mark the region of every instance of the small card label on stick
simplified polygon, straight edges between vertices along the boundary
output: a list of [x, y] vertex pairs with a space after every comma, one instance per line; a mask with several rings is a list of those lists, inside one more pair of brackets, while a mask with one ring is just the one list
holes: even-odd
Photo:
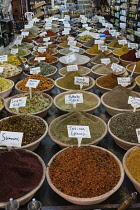
[[68, 45], [72, 46], [76, 46], [77, 42], [78, 41], [68, 41]]
[[15, 49], [14, 47], [12, 50], [11, 48], [11, 54], [15, 55], [16, 54], [18, 53], [18, 48]]
[[38, 52], [42, 53], [46, 52], [46, 47], [38, 47]]
[[138, 44], [136, 43], [128, 43], [128, 48], [134, 49], [138, 49]]
[[89, 86], [89, 77], [74, 77], [74, 84], [76, 85], [80, 85], [80, 89], [82, 89], [83, 86]]
[[73, 94], [65, 95], [65, 104], [72, 104], [83, 103], [83, 94], [81, 93], [79, 94]]
[[30, 74], [38, 74], [40, 71], [40, 67], [36, 67], [34, 68], [30, 68]]
[[98, 50], [101, 50], [103, 52], [108, 50], [107, 46], [105, 45], [98, 45]]
[[110, 63], [111, 63], [111, 62], [110, 58], [103, 58], [102, 60], [101, 58], [101, 63], [106, 64], [106, 65]]
[[95, 44], [100, 44], [100, 45], [104, 44], [104, 41], [102, 40], [95, 40]]
[[118, 40], [118, 42], [120, 45], [124, 45], [128, 43], [127, 40], [123, 39], [125, 40]]
[[75, 38], [70, 36], [68, 36], [67, 40], [72, 41], [74, 41]]
[[73, 53], [72, 55], [69, 55], [65, 56], [66, 63], [71, 63], [76, 60], [76, 57]]
[[7, 61], [8, 57], [7, 55], [1, 55], [0, 58], [0, 62], [2, 62]]
[[10, 104], [10, 108], [14, 108], [25, 107], [26, 105], [26, 103], [27, 97], [22, 97], [18, 98], [15, 98], [11, 99]]
[[70, 65], [68, 66], [67, 67], [67, 71], [77, 71], [78, 70], [78, 66], [76, 65]]
[[119, 65], [116, 63], [112, 63], [111, 68], [111, 69], [116, 72], [120, 72], [125, 68], [123, 66]]
[[23, 135], [23, 133], [19, 132], [13, 132], [5, 131], [1, 131], [0, 134], [0, 145], [17, 147], [21, 147]]
[[69, 48], [70, 51], [75, 52], [79, 52], [79, 47], [73, 46], [71, 45]]
[[137, 136], [139, 144], [140, 142], [140, 128], [137, 128], [136, 131]]
[[131, 84], [130, 77], [117, 77], [118, 84], [119, 84], [125, 87], [126, 86], [127, 86]]
[[24, 37], [28, 36], [29, 34], [29, 32], [22, 31], [21, 35]]
[[132, 104], [130, 105], [135, 109], [133, 111], [135, 112], [138, 107], [139, 109], [140, 105], [140, 98], [136, 97], [129, 96], [128, 100], [128, 104]]
[[0, 73], [3, 73], [4, 67], [0, 67]]
[[40, 81], [41, 80], [29, 79], [28, 80], [26, 84], [26, 87], [35, 88], [37, 87]]

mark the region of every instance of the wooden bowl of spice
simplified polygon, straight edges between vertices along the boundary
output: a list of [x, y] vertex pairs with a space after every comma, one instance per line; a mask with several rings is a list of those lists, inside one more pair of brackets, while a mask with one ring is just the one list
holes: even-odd
[[[76, 71], [80, 74], [78, 75], [84, 76], [89, 75], [91, 71], [91, 69], [83, 66], [78, 66], [78, 70]], [[64, 67], [59, 70], [59, 74], [62, 76], [65, 76], [66, 75], [68, 71], [67, 72], [67, 67]]]
[[134, 147], [128, 150], [125, 154], [123, 158], [123, 165], [125, 172], [135, 187], [138, 192], [140, 193], [140, 175], [139, 171], [140, 159], [140, 148], [139, 146], [135, 146], [137, 147]]
[[[40, 117], [28, 114], [18, 114], [13, 116], [12, 116], [4, 118], [5, 119], [0, 120], [0, 123], [1, 129], [6, 130], [10, 132], [22, 132], [24, 133], [21, 146], [21, 149], [28, 149], [26, 150], [34, 151], [39, 145], [41, 141], [47, 134], [48, 130], [48, 126], [45, 120], [44, 120]], [[4, 148], [4, 146], [1, 147]], [[16, 146], [15, 148], [17, 148]]]
[[[72, 51], [69, 50], [69, 48], [62, 48], [64, 49], [60, 49], [59, 52], [60, 55], [66, 55], [72, 52]], [[82, 55], [83, 54], [85, 53], [85, 50], [81, 48], [79, 48], [79, 50], [78, 54]]]
[[[32, 98], [30, 98], [30, 94], [29, 93], [19, 94], [15, 95], [11, 97], [6, 100], [5, 101], [5, 109], [10, 113], [13, 115], [21, 114], [30, 114], [38, 116], [43, 118], [44, 117], [45, 117], [48, 111], [52, 105], [53, 101], [50, 95], [49, 95], [45, 93], [33, 92], [32, 94]], [[11, 99], [19, 98], [21, 97], [27, 97], [26, 103], [25, 107], [20, 107], [18, 110], [18, 111], [14, 108], [10, 108], [10, 105]]]
[[110, 134], [114, 140], [117, 145], [122, 148], [126, 150], [127, 150], [134, 146], [138, 146], [139, 144], [136, 132], [136, 129], [139, 127], [140, 123], [140, 115], [139, 111], [135, 112], [127, 112], [118, 114], [112, 117], [108, 122], [108, 130]]
[[120, 57], [122, 56], [119, 56], [119, 58], [121, 65], [125, 67], [129, 64], [135, 64], [135, 62], [124, 60]]
[[[111, 90], [117, 86], [118, 86], [117, 76], [118, 77], [122, 77], [122, 75], [120, 76], [121, 75], [116, 75], [112, 73], [102, 76], [98, 77], [96, 80], [96, 85], [99, 89], [102, 94], [103, 94]], [[131, 90], [134, 89], [135, 85], [136, 86], [135, 80], [134, 82], [131, 83], [133, 84], [126, 86], [126, 87]]]
[[1, 96], [0, 99], [0, 113], [4, 107], [4, 100]]
[[50, 138], [62, 148], [76, 145], [79, 143], [78, 142], [76, 138], [72, 138], [68, 137], [67, 132], [67, 125], [84, 125], [89, 126], [89, 127], [91, 138], [83, 138], [82, 141], [82, 145], [97, 145], [106, 135], [107, 131], [107, 127], [105, 122], [100, 118], [91, 114], [85, 112], [73, 111], [71, 109], [71, 112], [67, 114], [61, 116], [53, 120], [49, 126], [49, 130], [48, 131]]
[[5, 98], [9, 96], [15, 84], [14, 83], [12, 80], [3, 78], [4, 77], [0, 77], [0, 97]]
[[[119, 189], [124, 179], [124, 171], [122, 165], [120, 161], [114, 154], [107, 150], [103, 148], [96, 146], [82, 146], [80, 147], [72, 147], [66, 148], [62, 150], [52, 157], [48, 164], [46, 172], [46, 176], [49, 184], [52, 189], [58, 194], [66, 200], [72, 203], [80, 205], [91, 205], [100, 203], [107, 199], [110, 196]], [[63, 170], [63, 173], [59, 172], [59, 171]]]
[[[20, 205], [23, 205], [27, 203], [34, 195], [41, 186], [43, 184], [45, 177], [45, 170], [46, 168], [44, 163], [40, 156], [28, 150], [24, 150], [18, 149], [20, 150], [5, 151], [1, 151], [0, 153], [1, 159], [1, 163], [0, 168], [1, 168], [3, 172], [1, 186], [0, 191], [1, 195], [0, 202], [0, 208], [4, 208], [6, 204], [9, 200], [12, 197], [19, 202]], [[23, 170], [26, 175], [27, 176], [23, 176]], [[12, 187], [11, 185], [12, 182]]]
[[[75, 110], [80, 111], [84, 111], [88, 113], [90, 113], [92, 114], [94, 110], [98, 108], [100, 105], [100, 99], [96, 94], [89, 92], [81, 90], [77, 90], [75, 91], [67, 91], [63, 93], [59, 94], [58, 95], [54, 97], [54, 103], [58, 110], [62, 113], [67, 113]], [[74, 108], [72, 104], [65, 104], [65, 96], [71, 94], [82, 94], [83, 96], [83, 103], [78, 103], [76, 104], [76, 108]]]
[[[97, 52], [89, 53], [88, 50], [86, 50], [85, 53], [91, 58], [99, 54], [100, 52], [101, 54], [101, 51], [96, 53]], [[106, 51], [105, 52], [106, 55], [110, 55], [112, 52], [113, 51], [109, 49]]]
[[[64, 42], [59, 44], [58, 47], [61, 48], [69, 48], [71, 46], [67, 44], [69, 43], [66, 41]], [[80, 47], [78, 48], [82, 47], [82, 44], [78, 42], [77, 41], [76, 47]]]
[[98, 78], [98, 77], [106, 75], [112, 73], [112, 69], [107, 65], [103, 64], [97, 64], [95, 65], [91, 68], [91, 70], [92, 74], [96, 77], [94, 78]]
[[38, 74], [34, 74], [20, 81], [15, 85], [15, 89], [20, 93], [25, 93], [29, 92], [29, 88], [25, 86], [27, 85], [26, 84], [28, 80], [29, 79], [33, 79], [40, 80], [40, 81], [37, 87], [36, 88], [32, 88], [32, 92], [36, 91], [42, 93], [47, 93], [49, 94], [54, 87], [54, 80], [50, 79], [52, 78], [46, 78], [48, 77]]

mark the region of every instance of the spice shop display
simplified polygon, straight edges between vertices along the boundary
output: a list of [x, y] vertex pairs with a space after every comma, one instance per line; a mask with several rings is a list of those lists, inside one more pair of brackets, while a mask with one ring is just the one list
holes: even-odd
[[[15, 55], [13, 55], [9, 57], [8, 56], [8, 60], [4, 62], [7, 63], [8, 63], [12, 65], [21, 65], [21, 63]], [[27, 59], [22, 57], [20, 58], [23, 63], [24, 63], [28, 60]]]
[[[69, 48], [63, 48], [65, 49], [60, 49], [59, 52], [60, 55], [66, 55], [72, 52]], [[84, 54], [85, 52], [85, 50], [81, 48], [79, 48], [79, 50], [78, 54]]]
[[[56, 64], [57, 60], [58, 61], [57, 57], [54, 56], [50, 54], [46, 53], [39, 53], [39, 55], [35, 56], [39, 58], [40, 57], [44, 57], [43, 63], [44, 62], [52, 64]], [[37, 61], [36, 58], [31, 58], [28, 60], [28, 64], [31, 65], [38, 63], [38, 59]]]
[[[29, 49], [34, 47], [34, 45], [30, 43], [26, 42], [22, 42], [24, 43], [19, 44], [18, 47], [23, 49]], [[13, 49], [17, 48], [17, 45], [16, 44], [12, 46], [11, 45], [10, 49]]]
[[[18, 48], [16, 49], [18, 49], [18, 53], [16, 53], [16, 57], [17, 56], [25, 57], [30, 55], [31, 51], [26, 49]], [[8, 55], [8, 57], [12, 56], [13, 54], [10, 52], [12, 51], [8, 51], [3, 54]]]

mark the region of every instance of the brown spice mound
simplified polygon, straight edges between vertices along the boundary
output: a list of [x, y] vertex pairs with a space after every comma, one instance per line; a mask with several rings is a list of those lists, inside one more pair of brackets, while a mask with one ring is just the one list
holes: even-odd
[[98, 148], [88, 147], [70, 147], [65, 150], [56, 156], [51, 165], [49, 169], [50, 173], [50, 177], [52, 182], [57, 189], [66, 194], [72, 196], [76, 197], [85, 198], [95, 197], [103, 194], [109, 191], [116, 186], [120, 178], [120, 170], [118, 165], [116, 161], [109, 153]]
[[9, 152], [7, 151], [1, 151], [0, 154], [0, 169], [1, 167], [0, 174], [0, 202], [8, 202], [9, 198], [17, 199], [25, 195], [37, 187], [40, 182], [41, 179], [43, 174], [43, 169], [41, 164], [37, 158], [32, 154], [28, 153], [27, 151], [21, 150], [13, 150]]

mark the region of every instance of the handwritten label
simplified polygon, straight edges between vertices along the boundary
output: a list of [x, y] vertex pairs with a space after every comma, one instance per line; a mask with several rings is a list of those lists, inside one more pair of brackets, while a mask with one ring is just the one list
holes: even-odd
[[52, 29], [52, 26], [46, 26], [45, 29], [48, 30]]
[[84, 28], [88, 27], [88, 24], [82, 24], [83, 29]]
[[83, 20], [82, 18], [81, 23], [85, 24], [87, 22], [84, 18]]
[[38, 47], [38, 52], [42, 53], [46, 52], [46, 47]]
[[78, 66], [76, 65], [70, 65], [68, 66], [67, 67], [67, 71], [77, 71], [78, 70]]
[[88, 31], [91, 30], [91, 27], [86, 27], [86, 31], [87, 29]]
[[100, 40], [95, 40], [95, 44], [100, 44], [98, 45], [102, 44], [100, 45], [104, 44], [104, 41]]
[[83, 86], [89, 86], [89, 77], [74, 77], [74, 84], [76, 85], [80, 85], [80, 89], [82, 89]]
[[136, 97], [129, 96], [128, 100], [128, 104], [130, 104], [136, 106], [138, 107], [136, 108], [140, 107], [140, 98]]
[[7, 60], [8, 56], [6, 55], [1, 55], [0, 58], [0, 62], [8, 61]]
[[63, 32], [62, 30], [62, 35], [68, 35], [70, 33], [68, 29], [67, 32], [65, 29]]
[[71, 46], [70, 46], [69, 50], [73, 52], [79, 52], [80, 47], [79, 49], [79, 47]]
[[140, 52], [136, 52], [136, 54], [135, 52], [136, 58], [140, 58]]
[[124, 67], [115, 63], [113, 63], [112, 62], [111, 69], [116, 72], [120, 72], [124, 70]]
[[26, 84], [26, 87], [36, 88], [38, 85], [40, 81], [41, 80], [29, 79], [28, 80]]
[[68, 41], [68, 45], [72, 46], [76, 46], [77, 42], [78, 41]]
[[18, 98], [15, 98], [11, 99], [10, 104], [10, 108], [12, 108], [25, 107], [26, 105], [26, 103], [27, 97], [22, 97]]
[[68, 135], [70, 138], [91, 138], [89, 127], [90, 126], [83, 126], [71, 125], [67, 125]]
[[25, 30], [26, 29], [30, 29], [33, 25], [31, 24], [27, 24], [29, 25], [24, 25]]
[[65, 95], [65, 104], [72, 104], [83, 103], [83, 94], [82, 93], [80, 94], [73, 94]]
[[74, 41], [75, 38], [70, 36], [68, 36], [67, 40], [72, 41]]
[[136, 43], [128, 43], [128, 48], [134, 49], [138, 49], [138, 44]]
[[71, 27], [69, 23], [68, 24], [64, 24], [64, 27], [69, 28]]
[[130, 77], [117, 77], [118, 84], [119, 84], [123, 86], [127, 86], [131, 84]]
[[41, 60], [45, 60], [47, 58], [43, 57], [35, 57], [34, 61], [35, 60], [37, 60], [39, 63]]
[[46, 37], [48, 38], [43, 38], [43, 41], [48, 42], [50, 39], [50, 37]]
[[140, 128], [137, 128], [136, 131], [137, 136], [139, 144], [140, 142]]
[[0, 134], [0, 145], [9, 146], [17, 147], [21, 147], [23, 135], [23, 133], [19, 132], [13, 132], [5, 131], [1, 131]]
[[11, 54], [15, 55], [16, 54], [18, 53], [18, 48], [16, 49], [12, 48], [14, 49], [11, 49]]
[[22, 41], [23, 37], [24, 36], [20, 35], [19, 36], [18, 35], [16, 39]]
[[34, 68], [30, 68], [30, 74], [38, 74], [40, 71], [40, 67], [36, 67]]
[[40, 33], [40, 36], [44, 36], [48, 33], [47, 32], [44, 32]]
[[106, 64], [106, 65], [110, 63], [111, 63], [111, 62], [110, 58], [103, 58], [105, 59], [101, 59], [101, 63]]
[[76, 57], [73, 53], [72, 55], [69, 55], [65, 56], [66, 63], [71, 63], [76, 60]]
[[0, 67], [0, 73], [3, 73], [4, 67]]
[[29, 34], [29, 32], [22, 31], [21, 35], [24, 37], [28, 36]]
[[127, 44], [127, 40], [118, 40], [118, 43], [121, 45]]
[[98, 50], [101, 50], [103, 52], [108, 50], [107, 46], [105, 45], [98, 45]]

